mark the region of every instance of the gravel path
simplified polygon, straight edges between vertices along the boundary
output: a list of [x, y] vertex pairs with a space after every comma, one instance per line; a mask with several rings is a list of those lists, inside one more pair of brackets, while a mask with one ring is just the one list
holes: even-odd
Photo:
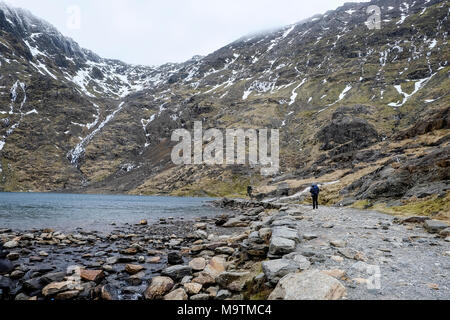
[[[377, 212], [343, 208], [320, 207], [317, 211], [305, 206], [296, 206], [302, 213], [303, 219], [297, 222], [299, 233], [307, 238], [298, 245], [297, 250], [305, 256], [309, 256], [313, 263], [312, 268], [322, 270], [339, 269], [347, 272], [342, 282], [348, 290], [347, 299], [450, 299], [450, 243], [439, 237], [428, 233], [420, 224], [409, 224], [403, 225], [394, 223], [394, 217]], [[377, 273], [379, 269], [379, 289], [369, 289], [367, 284], [361, 279], [370, 279], [370, 283], [377, 287]], [[354, 252], [360, 253], [361, 261], [346, 257], [347, 253], [353, 256]]]

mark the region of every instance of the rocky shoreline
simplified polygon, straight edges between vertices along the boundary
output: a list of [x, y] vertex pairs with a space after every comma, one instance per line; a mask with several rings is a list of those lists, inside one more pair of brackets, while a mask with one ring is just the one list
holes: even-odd
[[0, 266], [0, 300], [177, 300], [310, 299], [450, 299], [450, 288], [448, 276], [450, 269], [450, 230], [447, 224], [421, 217], [399, 219], [379, 213], [347, 209], [325, 208], [315, 211], [300, 205], [222, 199], [214, 203], [228, 212], [213, 218], [204, 217], [189, 221], [182, 219], [161, 219], [158, 223], [150, 225], [144, 220], [132, 225], [115, 226], [113, 231], [105, 234], [80, 230], [66, 234], [52, 230], [34, 230], [19, 232], [7, 229], [0, 230], [0, 239], [4, 244], [5, 255], [13, 264]]

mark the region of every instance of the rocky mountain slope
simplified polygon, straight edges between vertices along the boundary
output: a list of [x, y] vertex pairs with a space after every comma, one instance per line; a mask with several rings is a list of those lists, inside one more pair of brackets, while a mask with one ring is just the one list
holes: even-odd
[[[136, 194], [223, 195], [242, 195], [248, 184], [256, 185], [261, 196], [288, 195], [303, 200], [308, 183], [316, 181], [324, 184], [324, 201], [328, 203], [378, 208], [389, 211], [432, 214], [444, 219], [449, 218], [449, 124], [448, 101], [449, 74], [448, 57], [449, 5], [447, 1], [429, 0], [375, 0], [370, 3], [348, 3], [339, 8], [276, 31], [244, 37], [205, 57], [196, 57], [181, 64], [168, 64], [156, 67], [132, 66], [119, 61], [103, 59], [90, 51], [80, 48], [74, 41], [63, 36], [53, 27], [23, 10], [0, 5], [0, 189], [7, 191], [29, 191], [127, 192]], [[205, 128], [280, 128], [281, 168], [280, 175], [268, 178], [260, 177], [258, 168], [233, 167], [174, 166], [170, 160], [172, 129], [191, 128], [196, 120], [202, 120]], [[371, 4], [381, 8], [381, 30], [368, 30], [366, 9]]]

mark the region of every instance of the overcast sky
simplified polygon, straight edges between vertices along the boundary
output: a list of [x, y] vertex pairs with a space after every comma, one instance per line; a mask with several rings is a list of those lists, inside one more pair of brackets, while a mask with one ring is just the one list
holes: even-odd
[[114, 58], [133, 64], [157, 65], [167, 62], [182, 62], [197, 54], [206, 55], [247, 34], [288, 25], [318, 13], [323, 13], [330, 9], [334, 9], [351, 0], [188, 0], [22, 0], [3, 0], [15, 6], [28, 9], [37, 16], [45, 19], [59, 29], [63, 34], [72, 38], [82, 46], [95, 52], [104, 58]]

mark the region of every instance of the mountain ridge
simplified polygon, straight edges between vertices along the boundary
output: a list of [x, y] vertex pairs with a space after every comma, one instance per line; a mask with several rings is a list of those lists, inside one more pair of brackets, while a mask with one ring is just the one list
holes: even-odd
[[[325, 199], [329, 204], [349, 204], [369, 206], [386, 203], [395, 208], [411, 204], [411, 198], [423, 194], [423, 188], [434, 190], [417, 202], [430, 201], [437, 196], [448, 197], [450, 177], [432, 159], [428, 160], [436, 175], [428, 175], [421, 167], [415, 180], [401, 173], [425, 153], [433, 153], [436, 148], [447, 150], [448, 142], [448, 76], [448, 4], [444, 1], [413, 1], [378, 0], [368, 3], [347, 3], [338, 8], [269, 33], [245, 36], [204, 57], [195, 57], [181, 64], [167, 64], [155, 67], [131, 66], [116, 60], [104, 59], [94, 55], [71, 55], [57, 39], [42, 33], [10, 32], [0, 5], [0, 73], [9, 76], [0, 80], [1, 154], [0, 188], [6, 191], [124, 192], [137, 194], [222, 195], [243, 195], [248, 184], [254, 184], [263, 197], [287, 192], [291, 196], [301, 192], [312, 179], [324, 183], [340, 180], [328, 188]], [[245, 167], [174, 167], [170, 160], [172, 129], [191, 128], [194, 121], [204, 121], [204, 127], [280, 128], [282, 169], [278, 177], [267, 179]], [[369, 5], [379, 5], [382, 11], [382, 29], [370, 31], [365, 24], [368, 18], [366, 10]], [[368, 190], [375, 190], [373, 200], [359, 199]], [[390, 180], [384, 175], [371, 174], [380, 170], [393, 173]], [[449, 157], [445, 152], [439, 159], [444, 162]], [[19, 122], [12, 133], [7, 132]], [[402, 192], [390, 192], [391, 187]]]

